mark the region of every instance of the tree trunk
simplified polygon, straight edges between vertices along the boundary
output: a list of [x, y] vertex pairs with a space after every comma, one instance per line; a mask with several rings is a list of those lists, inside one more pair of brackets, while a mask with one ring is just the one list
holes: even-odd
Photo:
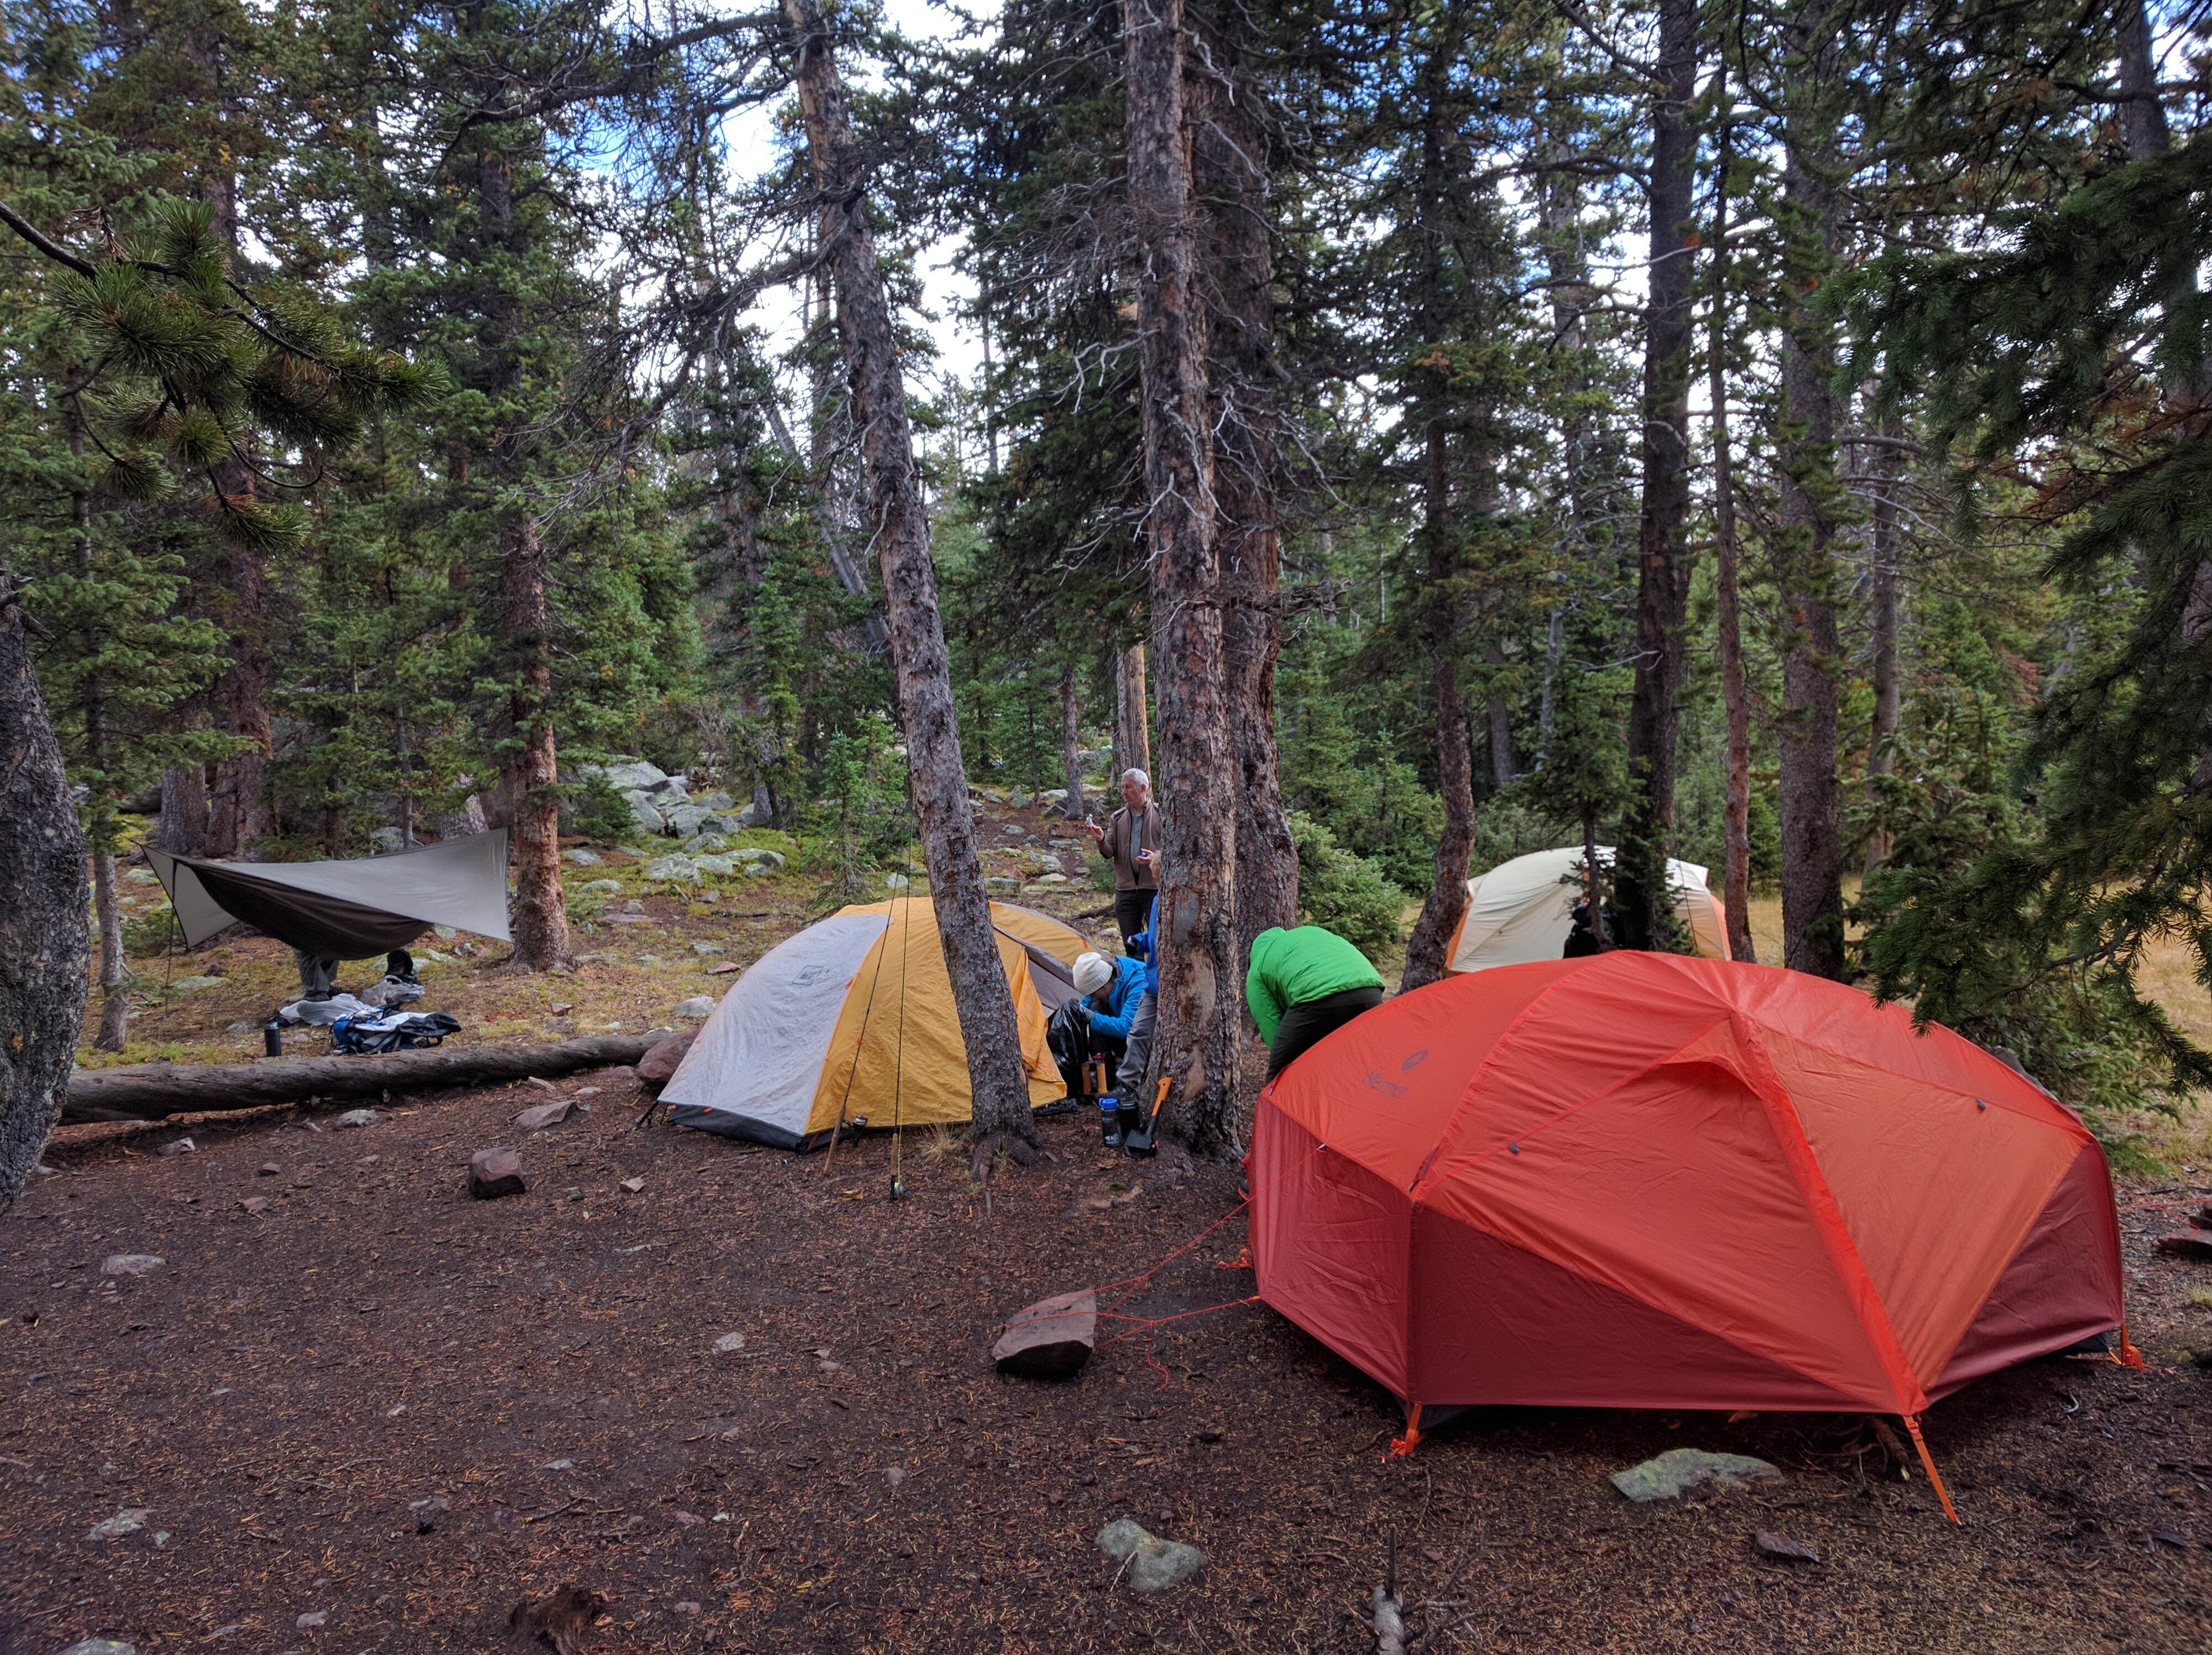
[[1884, 422], [1881, 435], [1892, 440], [1877, 448], [1875, 468], [1881, 487], [1873, 507], [1869, 540], [1871, 563], [1871, 675], [1874, 697], [1866, 770], [1869, 824], [1862, 877], [1869, 879], [1888, 858], [1892, 840], [1881, 781], [1895, 772], [1895, 737], [1902, 711], [1899, 670], [1899, 524], [1895, 490], [1901, 467], [1901, 423], [1893, 417]]
[[1147, 680], [1146, 644], [1140, 641], [1120, 654], [1118, 663], [1118, 718], [1115, 746], [1121, 769], [1136, 769], [1150, 774], [1152, 764], [1150, 736], [1150, 693]]
[[1507, 662], [1503, 639], [1494, 631], [1485, 648], [1485, 664], [1492, 669], [1492, 685], [1486, 694], [1487, 737], [1493, 792], [1501, 792], [1510, 787], [1517, 776], [1511, 744], [1510, 701], [1495, 682], [1495, 671]]
[[1832, 545], [1841, 502], [1833, 475], [1833, 325], [1815, 307], [1815, 296], [1833, 267], [1836, 202], [1824, 168], [1833, 162], [1826, 116], [1822, 108], [1831, 0], [1809, 0], [1787, 25], [1795, 60], [1804, 64], [1786, 95], [1783, 281], [1790, 301], [1781, 333], [1780, 534], [1777, 537], [1778, 582], [1790, 630], [1784, 659], [1784, 706], [1778, 731], [1784, 958], [1786, 967], [1839, 980], [1844, 976], [1840, 788], [1837, 762], [1840, 663]]
[[2121, 92], [2129, 95], [2120, 107], [2130, 160], [2140, 161], [2166, 155], [2171, 147], [2170, 129], [2158, 90], [2158, 73], [2154, 40], [2143, 0], [2121, 0], [2117, 15]]
[[145, 1063], [79, 1072], [69, 1080], [64, 1120], [161, 1119], [178, 1113], [227, 1111], [324, 1098], [375, 1098], [385, 1092], [511, 1082], [636, 1062], [670, 1033], [661, 1029], [641, 1036], [596, 1036], [544, 1047], [455, 1046], [370, 1056], [289, 1056], [228, 1064]]
[[1280, 634], [1279, 510], [1281, 372], [1275, 360], [1270, 150], [1260, 93], [1243, 55], [1243, 24], [1227, 15], [1205, 43], [1210, 73], [1190, 86], [1194, 186], [1203, 205], [1211, 384], [1214, 399], [1216, 540], [1222, 595], [1223, 648], [1236, 771], [1236, 924], [1239, 961], [1261, 930], [1297, 924], [1299, 866], [1282, 800], [1274, 718], [1274, 684]]
[[1080, 703], [1074, 666], [1072, 663], [1063, 666], [1060, 685], [1062, 752], [1066, 796], [1063, 814], [1067, 820], [1081, 821], [1089, 811], [1084, 791], [1083, 765], [1081, 761]]
[[1225, 701], [1220, 570], [1215, 537], [1214, 458], [1185, 114], [1182, 0], [1123, 0], [1128, 192], [1138, 248], [1137, 292], [1152, 610], [1157, 663], [1162, 818], [1157, 1073], [1171, 1081], [1170, 1123], [1200, 1153], [1230, 1155], [1237, 1147], [1241, 997], [1235, 918], [1237, 772], [1231, 713]]
[[1685, 533], [1689, 506], [1687, 435], [1692, 307], [1692, 224], [1696, 137], [1688, 112], [1695, 94], [1697, 0], [1660, 0], [1658, 63], [1663, 85], [1655, 99], [1648, 204], [1649, 248], [1645, 367], [1641, 420], [1643, 488], [1638, 532], [1636, 660], [1627, 742], [1632, 788], [1614, 872], [1622, 945], [1645, 949], [1661, 945], [1675, 929], [1665, 863], [1674, 823], [1679, 709], [1690, 563]]
[[1427, 548], [1428, 601], [1435, 606], [1429, 636], [1438, 782], [1445, 819], [1436, 852], [1434, 879], [1409, 940], [1401, 993], [1432, 983], [1443, 976], [1450, 945], [1462, 923], [1468, 900], [1468, 880], [1474, 840], [1470, 720], [1457, 669], [1459, 605], [1450, 596], [1457, 591], [1456, 542], [1449, 517], [1450, 474], [1443, 423], [1432, 417], [1426, 435], [1423, 523]]
[[[179, 855], [206, 856], [209, 848], [207, 793], [204, 764], [197, 763], [166, 767], [162, 775], [160, 813], [152, 841], [157, 847]], [[198, 727], [202, 721], [196, 711], [187, 716], [187, 728]]]
[[516, 885], [510, 921], [515, 946], [510, 964], [517, 970], [539, 971], [559, 968], [569, 959], [570, 940], [560, 875], [557, 756], [551, 715], [552, 687], [550, 601], [538, 521], [526, 508], [511, 508], [501, 526], [501, 636], [510, 654], [509, 717], [518, 745], [503, 767], [510, 810], [510, 844]]
[[1723, 128], [1718, 159], [1709, 368], [1712, 427], [1717, 553], [1717, 624], [1725, 716], [1723, 908], [1730, 958], [1753, 963], [1757, 955], [1749, 924], [1749, 705], [1742, 651], [1738, 584], [1739, 547], [1727, 387], [1728, 290], [1727, 196], [1732, 128]]
[[935, 593], [928, 526], [915, 470], [905, 390], [865, 195], [866, 164], [854, 137], [846, 94], [817, 0], [782, 0], [783, 15], [795, 36], [797, 76], [813, 181], [837, 218], [825, 239], [866, 484], [866, 522], [878, 551], [915, 804], [970, 1077], [974, 1117], [988, 1144], [1002, 1143], [1024, 1165], [1034, 1159], [1037, 1142], [1010, 988], [1000, 960], [977, 851], [950, 681], [948, 654]]
[[19, 588], [0, 575], [0, 1209], [5, 1209], [30, 1177], [54, 1121], [82, 1030], [89, 958], [84, 843], [62, 760], [26, 646]]
[[[88, 625], [79, 641], [86, 666], [80, 696], [84, 733], [88, 849], [92, 858], [99, 979], [102, 991], [101, 1021], [94, 1045], [104, 1051], [122, 1052], [126, 1044], [129, 1003], [124, 987], [126, 973], [115, 876], [116, 788], [109, 735], [101, 634], [96, 624]], [[72, 558], [75, 575], [90, 589], [94, 575], [92, 555], [92, 496], [86, 490], [71, 493]], [[72, 411], [67, 423], [72, 455], [82, 456], [86, 435]]]

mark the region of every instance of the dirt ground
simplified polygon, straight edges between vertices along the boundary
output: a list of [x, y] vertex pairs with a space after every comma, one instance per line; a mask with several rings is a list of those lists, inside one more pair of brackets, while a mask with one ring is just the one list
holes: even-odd
[[[2212, 1378], [2186, 1353], [2212, 1342], [2212, 1269], [2155, 1257], [2150, 1238], [2212, 1190], [2212, 1177], [2128, 1187], [2124, 1196], [2133, 1325], [2154, 1368], [2053, 1358], [1993, 1378], [1934, 1409], [1927, 1432], [1967, 1526], [1954, 1530], [1856, 1418], [1507, 1410], [1464, 1420], [1395, 1460], [1384, 1450], [1401, 1421], [1385, 1393], [1249, 1296], [1234, 1169], [1107, 1158], [1080, 1117], [1045, 1122], [1052, 1163], [975, 1189], [963, 1156], [916, 1135], [902, 1148], [909, 1199], [887, 1199], [892, 1144], [880, 1137], [806, 1160], [634, 1120], [629, 1083], [584, 1074], [558, 1084], [591, 1109], [520, 1143], [529, 1192], [481, 1203], [463, 1194], [462, 1163], [548, 1092], [535, 1086], [398, 1101], [367, 1129], [293, 1110], [189, 1123], [196, 1153], [158, 1154], [180, 1130], [71, 1129], [0, 1231], [0, 1652], [49, 1655], [96, 1633], [156, 1652], [490, 1651], [511, 1607], [572, 1582], [609, 1600], [583, 1652], [1370, 1651], [1354, 1622], [1393, 1545], [1423, 1651], [2202, 1651], [2212, 1625]], [[993, 1325], [1031, 1300], [1146, 1270], [1200, 1236], [1125, 1308], [1146, 1317], [1230, 1305], [1116, 1339], [1067, 1385], [1001, 1379], [987, 1360]], [[1758, 1453], [1785, 1469], [1779, 1488], [1658, 1509], [1628, 1505], [1607, 1475], [1680, 1445]], [[1102, 1524], [1123, 1513], [1209, 1555], [1196, 1583], [1140, 1598], [1093, 1546]], [[1818, 1563], [1769, 1561], [1753, 1543], [1763, 1529], [1810, 1546]], [[163, 1259], [143, 1276], [103, 1273], [120, 1253]], [[135, 1509], [142, 1526], [100, 1539], [94, 1525]]]

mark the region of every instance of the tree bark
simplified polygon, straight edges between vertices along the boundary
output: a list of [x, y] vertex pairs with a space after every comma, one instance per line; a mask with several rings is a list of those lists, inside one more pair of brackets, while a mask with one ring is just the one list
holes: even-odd
[[1445, 817], [1436, 854], [1434, 879], [1409, 940], [1400, 992], [1423, 986], [1443, 977], [1450, 944], [1463, 919], [1468, 898], [1468, 881], [1474, 840], [1470, 718], [1457, 667], [1459, 620], [1456, 542], [1449, 519], [1450, 472], [1441, 406], [1426, 433], [1423, 523], [1427, 548], [1428, 602], [1434, 605], [1429, 643], [1439, 794]]
[[1182, 0], [1123, 0], [1128, 194], [1136, 233], [1138, 313], [1152, 608], [1160, 727], [1158, 794], [1162, 809], [1158, 1018], [1154, 1062], [1171, 1086], [1169, 1122], [1200, 1153], [1227, 1156], [1237, 1148], [1241, 996], [1235, 918], [1237, 770], [1224, 672], [1212, 437], [1183, 82], [1186, 37]]
[[1136, 769], [1150, 774], [1152, 764], [1150, 734], [1150, 695], [1146, 668], [1146, 646], [1141, 640], [1120, 654], [1117, 670], [1118, 706], [1116, 751], [1121, 770]]
[[915, 465], [906, 395], [867, 207], [866, 167], [854, 137], [846, 93], [817, 0], [782, 0], [783, 15], [795, 38], [797, 77], [813, 182], [837, 216], [825, 240], [866, 479], [867, 521], [878, 552], [915, 809], [971, 1081], [974, 1117], [986, 1144], [1002, 1143], [1023, 1163], [1035, 1159], [1036, 1141], [1010, 988], [999, 954], [979, 860], [950, 682], [949, 660], [935, 591], [927, 520]]
[[642, 1036], [602, 1036], [538, 1047], [497, 1046], [440, 1048], [369, 1056], [282, 1057], [241, 1063], [203, 1065], [149, 1063], [81, 1071], [70, 1079], [63, 1120], [164, 1119], [173, 1114], [228, 1111], [325, 1098], [378, 1097], [383, 1092], [491, 1084], [635, 1062], [669, 1034], [662, 1029]]
[[[1895, 738], [1901, 715], [1901, 685], [1899, 672], [1899, 522], [1894, 491], [1901, 467], [1899, 449], [1886, 444], [1877, 450], [1875, 468], [1881, 483], [1871, 515], [1869, 545], [1871, 562], [1871, 675], [1874, 700], [1869, 732], [1866, 775], [1869, 824], [1862, 877], [1869, 879], [1888, 858], [1893, 841], [1881, 783], [1895, 770]], [[1893, 417], [1884, 422], [1882, 435], [1893, 440], [1902, 438], [1902, 424]]]
[[2154, 40], [2143, 0], [2122, 0], [2117, 14], [2121, 91], [2130, 95], [2122, 106], [2123, 125], [2130, 160], [2141, 161], [2167, 154], [2171, 143], [2170, 130], [2161, 100], [2157, 93], [2158, 74]]
[[1833, 477], [1833, 328], [1814, 302], [1835, 260], [1835, 197], [1824, 169], [1833, 161], [1822, 90], [1832, 50], [1826, 46], [1831, 0], [1808, 0], [1785, 26], [1794, 62], [1802, 65], [1785, 96], [1782, 279], [1790, 299], [1781, 333], [1781, 433], [1778, 447], [1782, 531], [1776, 538], [1778, 582], [1790, 630], [1784, 659], [1784, 703], [1778, 732], [1784, 965], [1836, 980], [1844, 977], [1840, 787], [1837, 762], [1840, 663], [1832, 543], [1841, 502]]
[[[88, 849], [91, 853], [98, 971], [102, 994], [100, 1025], [94, 1043], [98, 1050], [121, 1053], [126, 1044], [129, 1001], [124, 987], [127, 976], [115, 879], [116, 801], [100, 630], [95, 622], [87, 625], [80, 640], [85, 666], [80, 699], [84, 733]], [[71, 490], [72, 559], [75, 573], [89, 591], [94, 575], [92, 555], [92, 496], [86, 489]], [[72, 411], [67, 420], [70, 452], [81, 459], [85, 447], [85, 431]]]
[[517, 745], [503, 768], [510, 808], [510, 849], [516, 885], [510, 921], [514, 946], [511, 968], [538, 972], [563, 966], [570, 957], [570, 938], [560, 875], [557, 754], [551, 716], [552, 685], [550, 598], [537, 520], [526, 507], [509, 507], [501, 525], [501, 630], [509, 660], [508, 714]]
[[1493, 791], [1502, 792], [1511, 785], [1517, 775], [1511, 743], [1510, 700], [1494, 684], [1495, 670], [1504, 666], [1507, 659], [1503, 639], [1494, 630], [1485, 648], [1485, 663], [1493, 672], [1493, 685], [1486, 693], [1487, 738]]
[[1717, 619], [1725, 721], [1723, 907], [1729, 952], [1732, 958], [1755, 963], [1756, 951], [1749, 924], [1749, 705], [1741, 644], [1738, 538], [1732, 450], [1729, 422], [1727, 370], [1728, 307], [1727, 194], [1733, 128], [1723, 128], [1717, 169], [1717, 196], [1709, 371], [1713, 444], [1717, 557]]
[[1236, 771], [1237, 848], [1236, 900], [1237, 958], [1241, 960], [1261, 930], [1297, 924], [1299, 866], [1282, 798], [1274, 718], [1274, 682], [1280, 635], [1279, 489], [1282, 376], [1275, 357], [1270, 149], [1261, 97], [1243, 51], [1246, 26], [1232, 13], [1206, 40], [1207, 73], [1191, 84], [1194, 186], [1204, 206], [1210, 383], [1214, 398], [1216, 539], [1221, 580], [1223, 648]]
[[1074, 666], [1072, 663], [1063, 666], [1060, 685], [1062, 753], [1066, 794], [1064, 809], [1066, 819], [1079, 821], [1085, 818], [1088, 809], [1084, 789], [1083, 765], [1081, 761], [1080, 703]]
[[1661, 0], [1659, 9], [1659, 90], [1653, 105], [1653, 144], [1648, 190], [1649, 248], [1645, 364], [1642, 412], [1642, 501], [1639, 518], [1636, 659], [1627, 740], [1632, 787], [1614, 871], [1622, 945], [1644, 949], [1662, 945], [1675, 930], [1665, 864], [1674, 823], [1680, 692], [1684, 659], [1684, 632], [1691, 562], [1685, 538], [1689, 504], [1687, 438], [1692, 304], [1692, 223], [1696, 137], [1688, 111], [1696, 92], [1697, 0]]
[[89, 960], [84, 842], [60, 754], [26, 647], [20, 587], [0, 575], [0, 1210], [10, 1203], [32, 1174], [54, 1120], [82, 1029]]
[[[167, 766], [162, 776], [159, 819], [153, 837], [157, 847], [181, 855], [203, 856], [209, 855], [208, 809], [204, 766], [200, 763]], [[187, 728], [198, 727], [201, 721], [197, 713], [188, 715]]]

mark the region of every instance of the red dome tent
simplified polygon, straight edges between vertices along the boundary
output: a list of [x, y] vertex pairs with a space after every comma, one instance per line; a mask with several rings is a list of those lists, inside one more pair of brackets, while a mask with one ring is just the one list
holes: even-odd
[[1262, 1298], [1403, 1399], [1416, 1437], [1422, 1408], [1473, 1403], [1864, 1411], [1917, 1416], [1929, 1402], [1993, 1370], [2115, 1328], [2123, 1320], [2118, 1232], [2109, 1174], [2099, 1143], [2069, 1110], [1978, 1046], [1940, 1026], [1917, 1035], [1905, 1010], [1812, 976], [1730, 962], [1620, 952], [1455, 977], [1392, 1001], [1329, 1037], [1260, 1094], [1251, 1149], [1252, 1252]]

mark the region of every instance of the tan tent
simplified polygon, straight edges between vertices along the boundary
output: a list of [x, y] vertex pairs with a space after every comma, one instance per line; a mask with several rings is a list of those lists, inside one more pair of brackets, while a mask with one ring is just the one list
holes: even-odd
[[[1446, 970], [1454, 974], [1561, 957], [1571, 929], [1573, 911], [1584, 897], [1583, 851], [1577, 846], [1534, 853], [1510, 860], [1468, 881], [1469, 904], [1448, 953]], [[1676, 894], [1676, 910], [1700, 958], [1729, 958], [1722, 904], [1708, 888], [1706, 867], [1671, 859], [1668, 864], [1669, 881]], [[1596, 847], [1600, 863], [1610, 867], [1614, 855], [1612, 846]]]
[[[973, 1102], [965, 1052], [931, 899], [902, 897], [846, 908], [782, 942], [745, 971], [721, 1000], [662, 1092], [672, 1123], [796, 1149], [823, 1142], [841, 1121], [881, 1128], [969, 1121]], [[994, 902], [990, 909], [1014, 1003], [1033, 1107], [1059, 1099], [1066, 1092], [1045, 1037], [1048, 1011], [1074, 994], [1070, 974], [1074, 959], [1092, 945], [1074, 929], [1036, 911]]]

